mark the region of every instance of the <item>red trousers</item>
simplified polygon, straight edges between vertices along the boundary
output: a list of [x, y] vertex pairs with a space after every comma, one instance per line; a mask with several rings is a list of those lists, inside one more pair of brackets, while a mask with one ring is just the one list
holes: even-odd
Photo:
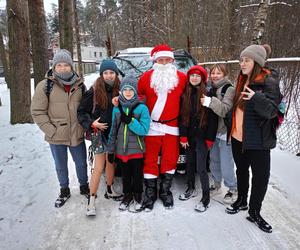
[[[163, 136], [145, 136], [146, 151], [144, 161], [144, 174], [150, 174], [155, 176], [159, 176], [159, 172], [163, 174], [169, 171], [176, 170], [177, 161], [179, 156], [179, 136], [171, 135], [167, 134]], [[158, 157], [161, 151], [160, 172], [158, 165]]]

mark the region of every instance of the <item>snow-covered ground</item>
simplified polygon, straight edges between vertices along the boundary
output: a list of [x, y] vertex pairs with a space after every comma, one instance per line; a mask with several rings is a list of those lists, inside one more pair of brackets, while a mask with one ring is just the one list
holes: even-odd
[[[80, 195], [75, 173], [73, 161], [69, 160], [71, 198], [61, 209], [54, 208], [54, 202], [58, 195], [59, 187], [48, 145], [43, 139], [43, 135], [36, 125], [32, 124], [18, 125], [9, 125], [9, 92], [4, 84], [0, 84], [0, 94], [3, 104], [0, 108], [0, 224], [0, 249], [176, 249], [300, 249], [300, 196], [298, 182], [300, 178], [300, 158], [278, 149], [272, 150], [272, 165], [271, 178], [267, 194], [263, 205], [262, 214], [274, 229], [272, 234], [264, 233], [245, 219], [248, 212], [241, 212], [235, 215], [229, 215], [224, 212], [225, 206], [216, 201], [221, 201], [225, 191], [211, 201], [211, 205], [207, 212], [201, 214], [194, 212], [193, 207], [199, 201], [200, 196], [185, 202], [180, 201], [176, 198], [184, 189], [184, 176], [177, 176], [173, 186], [173, 192], [175, 199], [175, 205], [174, 209], [166, 211], [158, 200], [152, 213], [143, 212], [138, 214], [118, 211], [118, 203], [103, 198], [104, 190], [103, 179], [98, 192], [97, 207], [97, 215], [94, 219], [85, 217], [86, 199]], [[86, 77], [86, 82], [90, 85], [98, 75], [93, 74]], [[120, 179], [116, 178], [117, 187], [120, 191]]]

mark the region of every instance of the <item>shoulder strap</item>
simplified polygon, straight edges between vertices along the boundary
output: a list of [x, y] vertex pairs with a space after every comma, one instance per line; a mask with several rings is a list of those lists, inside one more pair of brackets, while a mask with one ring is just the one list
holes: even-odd
[[224, 97], [226, 92], [228, 88], [232, 86], [232, 85], [228, 83], [229, 84], [225, 84], [222, 88], [221, 93], [222, 99]]
[[47, 77], [45, 89], [45, 93], [48, 99], [49, 99], [50, 94], [53, 89], [53, 85], [54, 85], [53, 81], [48, 78]]

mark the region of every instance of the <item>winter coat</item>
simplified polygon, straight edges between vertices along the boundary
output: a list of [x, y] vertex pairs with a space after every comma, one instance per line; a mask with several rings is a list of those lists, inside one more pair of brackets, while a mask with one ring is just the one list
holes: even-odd
[[[83, 142], [83, 137], [84, 131], [77, 118], [77, 110], [81, 100], [83, 91], [80, 89], [85, 87], [80, 77], [72, 86], [69, 93], [65, 90], [64, 86], [52, 76], [52, 69], [46, 73], [46, 78], [37, 85], [32, 99], [31, 110], [32, 117], [34, 121], [45, 134], [45, 140], [51, 144], [61, 144], [71, 146], [76, 146]], [[53, 82], [53, 88], [48, 98], [45, 91], [47, 79], [51, 79]]]
[[[103, 133], [107, 140], [109, 138], [108, 137], [111, 125], [112, 117], [113, 104], [112, 103], [112, 90], [110, 86], [108, 86], [105, 82], [106, 91], [105, 95], [106, 93], [108, 100], [108, 104], [106, 109], [103, 109], [98, 105], [94, 103], [94, 88], [92, 87], [86, 92], [82, 99], [78, 109], [78, 119], [80, 123], [86, 131], [88, 130], [92, 132], [92, 126], [91, 128], [92, 123], [100, 117], [99, 123], [107, 123], [108, 127]], [[94, 112], [93, 110], [94, 107]]]
[[[226, 127], [224, 122], [224, 118], [228, 112], [232, 109], [234, 96], [235, 94], [235, 89], [231, 82], [226, 78], [223, 79], [216, 83], [212, 83], [212, 88], [213, 88], [216, 95], [211, 97], [211, 101], [209, 105], [209, 107], [214, 113], [218, 115], [218, 127], [217, 132], [221, 134], [223, 134], [227, 133], [227, 127]], [[232, 85], [233, 86], [227, 88], [226, 92], [225, 92], [223, 97], [222, 95], [222, 91], [223, 87], [228, 84]]]
[[181, 137], [196, 138], [200, 139], [205, 140], [215, 141], [216, 133], [217, 133], [218, 121], [218, 117], [211, 109], [204, 107], [207, 113], [207, 124], [204, 129], [199, 126], [198, 108], [199, 102], [199, 97], [197, 92], [195, 88], [192, 89], [191, 99], [190, 122], [188, 127], [184, 125], [182, 120], [180, 116], [179, 123], [179, 129], [180, 135]]
[[[145, 148], [144, 137], [148, 132], [150, 124], [150, 117], [148, 109], [145, 104], [139, 103], [133, 111], [134, 119], [128, 125], [122, 122], [121, 121], [121, 115], [119, 107], [114, 107], [112, 117], [112, 126], [110, 131], [108, 144], [109, 152], [115, 152], [116, 156], [121, 155], [126, 156], [138, 154], [142, 154], [145, 152]], [[126, 114], [129, 112], [129, 108], [122, 108]]]
[[[268, 150], [274, 148], [276, 145], [276, 132], [274, 128], [274, 118], [277, 116], [278, 106], [280, 99], [279, 79], [275, 73], [271, 73], [268, 69], [263, 69], [261, 73], [256, 77], [255, 81], [251, 82], [249, 86], [255, 93], [250, 100], [245, 102], [244, 110], [243, 123], [243, 149]], [[235, 116], [233, 112], [233, 120]]]

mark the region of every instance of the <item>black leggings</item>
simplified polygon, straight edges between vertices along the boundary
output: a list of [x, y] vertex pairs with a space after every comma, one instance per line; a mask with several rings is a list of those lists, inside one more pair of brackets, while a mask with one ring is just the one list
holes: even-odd
[[139, 159], [132, 159], [126, 162], [127, 163], [123, 162], [121, 164], [122, 176], [123, 188], [123, 192], [124, 194], [131, 193], [142, 193], [143, 191], [143, 159], [141, 158]]
[[255, 210], [260, 211], [267, 189], [270, 173], [270, 150], [246, 150], [242, 151], [242, 142], [239, 141], [231, 137], [233, 157], [237, 168], [236, 172], [237, 178], [237, 182], [238, 196], [242, 198], [245, 203], [247, 201], [247, 197], [249, 186], [249, 166], [251, 166], [252, 174], [252, 183], [249, 207], [250, 210]]

